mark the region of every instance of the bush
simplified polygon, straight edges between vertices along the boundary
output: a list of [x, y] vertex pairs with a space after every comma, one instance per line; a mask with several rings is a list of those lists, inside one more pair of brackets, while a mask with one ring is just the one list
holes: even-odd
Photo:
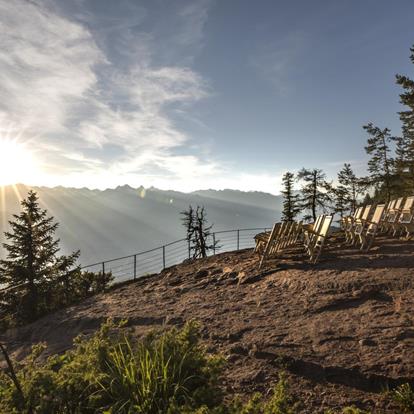
[[[39, 285], [41, 294], [38, 299], [36, 316], [40, 317], [44, 315], [80, 301], [95, 294], [106, 291], [113, 281], [114, 278], [111, 272], [97, 272], [83, 271], [76, 269], [52, 281], [45, 282]], [[14, 290], [1, 292], [0, 299], [0, 329], [4, 330], [27, 323], [29, 319], [23, 316], [22, 310], [25, 306], [26, 295], [21, 292], [20, 296], [16, 295]]]
[[394, 402], [401, 408], [403, 412], [410, 413], [414, 412], [414, 392], [411, 387], [408, 383], [401, 385], [391, 392], [391, 397]]
[[268, 401], [263, 401], [262, 395], [258, 393], [253, 396], [246, 404], [242, 404], [239, 402], [235, 402], [234, 401], [228, 413], [235, 414], [293, 414], [297, 412], [297, 406], [290, 395], [287, 382], [283, 374], [281, 374], [278, 382], [273, 389], [271, 397]]
[[220, 404], [221, 396], [218, 386], [218, 376], [221, 364], [221, 359], [207, 355], [199, 344], [199, 331], [196, 323], [189, 323], [180, 332], [174, 329], [162, 334], [152, 334], [140, 342], [134, 343], [128, 338], [114, 332], [113, 325], [107, 323], [91, 339], [79, 338], [75, 340], [74, 348], [62, 355], [49, 357], [43, 364], [38, 359], [44, 349], [43, 345], [35, 346], [32, 353], [24, 362], [16, 365], [17, 376], [23, 395], [17, 390], [9, 376], [4, 373], [0, 375], [0, 412], [5, 413], [30, 412], [42, 413], [95, 413], [103, 411], [107, 413], [141, 413], [152, 414], [180, 409], [195, 410], [201, 407], [211, 408]]

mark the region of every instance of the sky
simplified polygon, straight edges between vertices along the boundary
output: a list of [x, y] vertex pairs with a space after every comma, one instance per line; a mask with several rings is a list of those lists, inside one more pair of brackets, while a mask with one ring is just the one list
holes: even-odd
[[[345, 162], [350, 162], [358, 174], [364, 174], [367, 159], [364, 150], [366, 136], [361, 125], [371, 122], [399, 133], [399, 87], [395, 83], [395, 73], [414, 76], [414, 67], [409, 60], [410, 48], [414, 43], [414, 2], [410, 0], [295, 0], [291, 1], [267, 0], [116, 0], [0, 0], [0, 158], [7, 167], [0, 171], [15, 171], [12, 178], [33, 185], [105, 188], [125, 184], [183, 191], [212, 188], [279, 193], [282, 176], [288, 170], [294, 172], [304, 167], [323, 169], [332, 179]], [[10, 140], [20, 148], [10, 151]]]

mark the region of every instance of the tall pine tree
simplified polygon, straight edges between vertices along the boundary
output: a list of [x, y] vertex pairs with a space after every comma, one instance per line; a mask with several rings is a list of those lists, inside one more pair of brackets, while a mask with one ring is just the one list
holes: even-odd
[[339, 214], [339, 215], [342, 219], [346, 214], [350, 209], [348, 194], [347, 189], [342, 185], [340, 185], [332, 189], [334, 205], [334, 212]]
[[54, 235], [58, 225], [52, 217], [47, 217], [47, 211], [40, 208], [37, 195], [34, 191], [30, 191], [26, 199], [21, 202], [22, 212], [18, 215], [14, 215], [14, 221], [10, 221], [11, 231], [4, 234], [8, 242], [2, 244], [8, 253], [6, 259], [0, 261], [0, 284], [6, 285], [9, 289], [0, 295], [0, 301], [11, 311], [16, 314], [22, 320], [33, 320], [46, 309], [47, 305], [45, 301], [52, 283], [56, 282], [58, 278], [68, 272], [74, 265], [79, 255], [79, 251], [67, 256], [57, 256], [59, 249], [59, 239], [55, 239]]
[[365, 149], [367, 153], [371, 157], [368, 163], [368, 170], [370, 174], [370, 184], [374, 186], [380, 195], [380, 197], [382, 193], [387, 203], [389, 202], [394, 192], [395, 186], [395, 181], [393, 171], [393, 167], [394, 161], [390, 154], [391, 150], [390, 146], [391, 142], [395, 141], [395, 137], [391, 136], [390, 131], [388, 128], [381, 129], [371, 123], [363, 126], [369, 135]]
[[294, 193], [293, 184], [294, 186], [294, 174], [290, 172], [286, 172], [283, 177], [283, 182], [284, 188], [282, 192], [283, 198], [283, 202], [282, 221], [293, 222], [300, 211], [299, 200], [299, 195]]
[[338, 172], [338, 181], [340, 185], [337, 189], [336, 194], [337, 201], [340, 201], [341, 207], [343, 210], [343, 212], [349, 209], [352, 215], [356, 211], [357, 200], [358, 196], [362, 193], [364, 187], [361, 180], [357, 177], [352, 169], [350, 164], [345, 163], [343, 168]]
[[310, 170], [303, 168], [298, 174], [297, 178], [303, 182], [301, 193], [301, 208], [310, 212], [305, 217], [306, 220], [316, 220], [318, 210], [326, 211], [331, 198], [328, 192], [331, 188], [330, 184], [326, 180], [326, 176], [321, 169], [314, 169]]
[[[396, 82], [403, 88], [403, 92], [400, 95], [400, 102], [407, 108], [403, 111], [399, 112], [400, 119], [402, 123], [402, 137], [398, 138], [396, 152], [396, 172], [399, 177], [403, 178], [404, 189], [406, 194], [412, 194], [414, 190], [414, 81], [407, 76], [400, 75], [396, 75]], [[411, 50], [410, 60], [414, 63], [414, 47], [409, 50]]]

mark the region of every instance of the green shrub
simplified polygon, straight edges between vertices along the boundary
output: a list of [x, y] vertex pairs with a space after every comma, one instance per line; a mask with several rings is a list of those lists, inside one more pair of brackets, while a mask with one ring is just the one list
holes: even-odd
[[[353, 406], [349, 407], [347, 407], [343, 408], [340, 412], [336, 412], [339, 414], [370, 414], [370, 412], [362, 410]], [[326, 414], [335, 414], [337, 413], [331, 410], [329, 410], [324, 413]]]
[[189, 323], [180, 331], [173, 329], [161, 335], [151, 335], [133, 348], [127, 338], [113, 347], [109, 353], [106, 363], [105, 376], [100, 383], [103, 393], [108, 399], [111, 405], [110, 412], [119, 413], [123, 412], [146, 413], [150, 414], [154, 413], [165, 412], [171, 407], [189, 407], [194, 408], [204, 406], [211, 407], [221, 402], [221, 395], [217, 386], [221, 363], [221, 359], [207, 356], [199, 344], [198, 324]]
[[410, 413], [414, 412], [414, 392], [411, 387], [408, 383], [401, 385], [391, 392], [391, 397], [393, 401], [399, 405], [403, 412]]
[[90, 339], [79, 338], [75, 340], [74, 348], [62, 355], [49, 357], [44, 363], [39, 362], [39, 357], [45, 347], [41, 345], [37, 346], [26, 360], [16, 365], [17, 377], [21, 385], [24, 397], [23, 399], [9, 377], [4, 373], [0, 375], [0, 413], [26, 412], [45, 413], [95, 413], [104, 411], [108, 413], [144, 413], [149, 414], [169, 411], [170, 406], [174, 409], [196, 409], [203, 406], [209, 408], [220, 404], [221, 396], [218, 386], [218, 376], [220, 369], [221, 359], [207, 355], [199, 344], [199, 331], [197, 323], [189, 323], [180, 331], [173, 329], [165, 333], [150, 335], [141, 342], [135, 343], [113, 331], [111, 324], [106, 324]]
[[239, 402], [234, 402], [230, 408], [229, 413], [234, 414], [292, 414], [296, 413], [297, 406], [290, 395], [287, 381], [283, 374], [281, 374], [278, 382], [273, 389], [271, 398], [267, 401], [264, 401], [262, 396], [260, 393], [256, 393], [246, 404], [242, 404]]

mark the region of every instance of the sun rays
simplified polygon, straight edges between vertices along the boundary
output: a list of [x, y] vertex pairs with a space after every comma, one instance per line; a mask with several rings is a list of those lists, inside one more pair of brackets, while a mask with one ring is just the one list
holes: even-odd
[[21, 183], [28, 184], [35, 184], [39, 174], [39, 166], [35, 156], [29, 146], [29, 144], [34, 142], [23, 138], [24, 128], [18, 127], [12, 124], [5, 125], [2, 118], [0, 130], [0, 218], [4, 228], [7, 221], [6, 202], [6, 197], [11, 196], [19, 202], [26, 196], [21, 190], [17, 184]]
[[37, 170], [34, 158], [30, 151], [26, 147], [23, 143], [21, 143], [16, 139], [4, 138], [0, 136], [0, 186], [11, 185], [21, 182], [27, 182], [32, 180]]

